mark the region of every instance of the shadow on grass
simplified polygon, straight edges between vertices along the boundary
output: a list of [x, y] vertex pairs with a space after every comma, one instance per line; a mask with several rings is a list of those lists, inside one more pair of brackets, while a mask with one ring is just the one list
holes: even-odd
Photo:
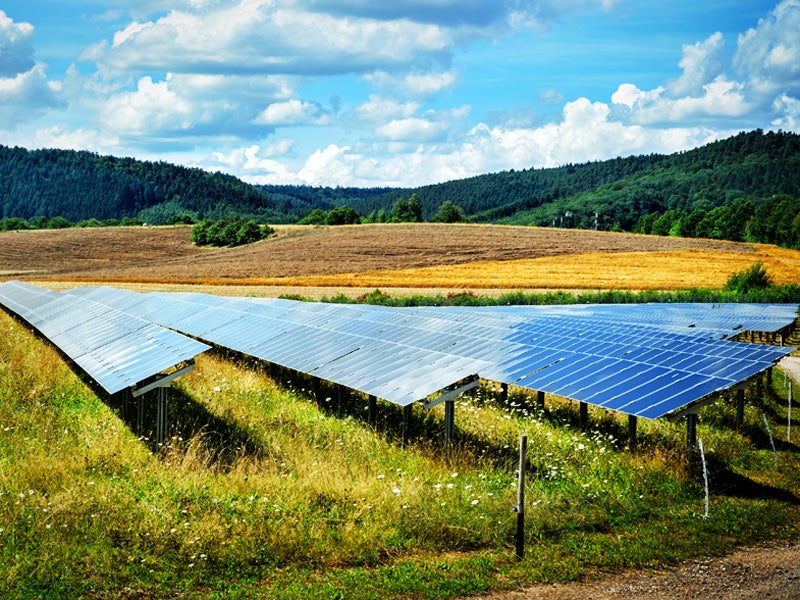
[[728, 466], [709, 456], [707, 463], [710, 491], [714, 494], [747, 499], [775, 500], [793, 505], [800, 505], [800, 499], [794, 494], [787, 490], [756, 482], [748, 478], [733, 472]]
[[[169, 387], [167, 399], [167, 432], [165, 448], [159, 447], [156, 439], [157, 403], [154, 393], [146, 394], [140, 398], [126, 401], [123, 393], [109, 398], [106, 394], [105, 399], [127, 426], [156, 454], [168, 448], [178, 448], [191, 440], [200, 445], [194, 450], [209, 468], [228, 470], [241, 457], [262, 457], [268, 454], [262, 443], [237, 422], [225, 419], [210, 412], [205, 406], [190, 395], [175, 387]], [[138, 405], [142, 401], [141, 419]]]

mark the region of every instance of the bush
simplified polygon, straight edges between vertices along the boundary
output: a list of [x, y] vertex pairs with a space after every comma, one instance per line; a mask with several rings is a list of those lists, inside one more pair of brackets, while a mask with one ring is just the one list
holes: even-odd
[[724, 290], [745, 294], [755, 290], [762, 290], [770, 287], [773, 283], [762, 262], [756, 262], [744, 271], [734, 273], [728, 278]]
[[262, 240], [275, 231], [267, 225], [261, 225], [252, 219], [248, 219], [239, 216], [214, 220], [203, 220], [192, 227], [192, 241], [199, 246], [238, 246]]

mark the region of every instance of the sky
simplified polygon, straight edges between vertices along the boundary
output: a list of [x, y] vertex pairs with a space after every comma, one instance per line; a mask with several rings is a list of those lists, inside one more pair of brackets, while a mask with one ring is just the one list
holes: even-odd
[[414, 187], [498, 171], [548, 167], [641, 154], [679, 152], [755, 128], [800, 132], [800, 0], [144, 0], [0, 0], [0, 144], [30, 148], [64, 148], [174, 163], [229, 173], [252, 183], [374, 187]]

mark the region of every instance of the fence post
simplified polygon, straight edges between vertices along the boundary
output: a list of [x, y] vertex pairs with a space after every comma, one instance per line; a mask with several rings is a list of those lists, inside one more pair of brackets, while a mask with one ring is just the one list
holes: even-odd
[[516, 510], [517, 514], [516, 533], [516, 560], [522, 560], [524, 556], [524, 537], [525, 489], [526, 454], [527, 446], [527, 435], [522, 434], [520, 440], [519, 457], [518, 480], [517, 503]]

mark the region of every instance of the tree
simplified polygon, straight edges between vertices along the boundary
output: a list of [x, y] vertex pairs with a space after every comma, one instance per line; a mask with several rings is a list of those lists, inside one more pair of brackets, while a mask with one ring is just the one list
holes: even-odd
[[308, 215], [299, 221], [299, 224], [306, 225], [325, 225], [327, 218], [327, 214], [323, 209], [316, 208], [311, 211]]
[[407, 200], [401, 198], [397, 200], [393, 206], [388, 219], [389, 222], [423, 222], [422, 211], [422, 202], [417, 194], [413, 193], [411, 197]]
[[442, 203], [439, 210], [432, 220], [436, 222], [449, 223], [466, 222], [467, 218], [464, 210], [459, 206], [448, 200], [447, 200]]
[[329, 212], [324, 223], [330, 225], [360, 224], [361, 220], [355, 210], [347, 206], [341, 206], [333, 209]]

